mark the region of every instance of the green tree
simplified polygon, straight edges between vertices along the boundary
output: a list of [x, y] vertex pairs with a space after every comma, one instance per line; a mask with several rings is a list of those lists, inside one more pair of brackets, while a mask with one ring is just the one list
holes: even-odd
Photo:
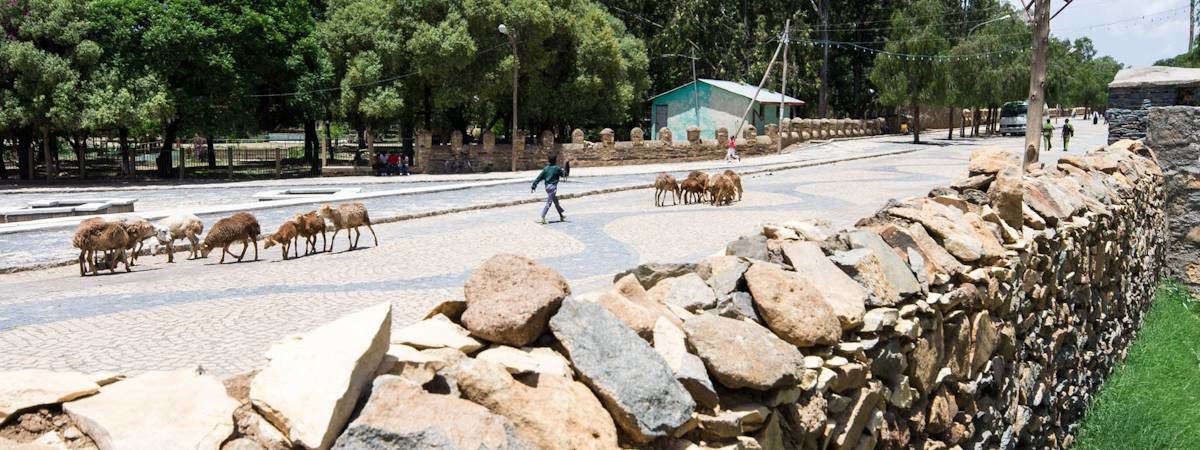
[[944, 95], [945, 77], [943, 67], [930, 60], [920, 57], [915, 58], [907, 55], [937, 55], [951, 48], [943, 22], [946, 10], [939, 0], [917, 0], [908, 8], [894, 12], [890, 22], [893, 32], [891, 38], [884, 48], [885, 52], [877, 55], [870, 76], [880, 93], [880, 99], [883, 103], [893, 105], [909, 105], [914, 119], [912, 129], [915, 144], [920, 142], [920, 105], [936, 103], [940, 100], [939, 95]]

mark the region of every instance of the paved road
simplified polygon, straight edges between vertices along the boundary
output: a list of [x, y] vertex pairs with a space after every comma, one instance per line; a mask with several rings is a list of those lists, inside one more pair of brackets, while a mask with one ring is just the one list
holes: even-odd
[[[3, 275], [0, 279], [0, 333], [0, 370], [31, 367], [82, 370], [115, 370], [129, 373], [199, 364], [216, 373], [236, 373], [262, 364], [261, 353], [281, 336], [304, 331], [347, 312], [382, 301], [393, 302], [396, 327], [418, 320], [434, 303], [461, 297], [461, 286], [471, 269], [494, 253], [526, 254], [565, 273], [576, 293], [605, 286], [614, 272], [648, 261], [690, 261], [721, 250], [725, 242], [756, 230], [764, 222], [820, 217], [841, 228], [874, 211], [888, 199], [917, 195], [965, 175], [965, 163], [972, 149], [982, 145], [1020, 146], [1018, 138], [969, 139], [915, 146], [893, 137], [832, 143], [824, 152], [917, 149], [911, 153], [797, 169], [771, 171], [745, 177], [746, 199], [727, 208], [695, 205], [654, 208], [652, 190], [633, 190], [581, 198], [564, 203], [570, 221], [543, 226], [533, 223], [539, 205], [520, 205], [376, 225], [381, 243], [374, 248], [369, 233], [363, 238], [367, 248], [346, 252], [347, 242], [339, 236], [334, 252], [282, 262], [278, 250], [260, 251], [260, 261], [218, 265], [214, 259], [165, 263], [163, 258], [143, 258], [133, 273], [80, 278], [75, 266]], [[1092, 148], [1103, 143], [1104, 129], [1081, 125], [1075, 148]], [[575, 185], [563, 185], [562, 191], [577, 189]], [[527, 195], [525, 186], [512, 186]]]

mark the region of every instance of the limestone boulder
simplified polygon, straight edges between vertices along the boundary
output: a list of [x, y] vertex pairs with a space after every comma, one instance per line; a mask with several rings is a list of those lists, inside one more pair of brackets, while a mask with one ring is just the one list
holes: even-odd
[[723, 317], [707, 312], [696, 316], [685, 323], [685, 330], [689, 344], [705, 364], [710, 374], [723, 385], [732, 389], [748, 388], [763, 391], [770, 389], [798, 385], [804, 366], [804, 357], [796, 347], [781, 339], [766, 328], [751, 322]]
[[856, 328], [861, 325], [866, 303], [869, 293], [864, 287], [855, 281], [828, 259], [818, 244], [814, 242], [791, 242], [783, 245], [782, 250], [785, 259], [794, 269], [796, 273], [811, 284], [836, 314], [843, 330]]
[[755, 263], [747, 270], [745, 277], [752, 297], [766, 325], [782, 339], [794, 345], [803, 347], [833, 344], [841, 337], [841, 326], [837, 315], [825, 300], [823, 294], [805, 278], [771, 264]]
[[465, 362], [457, 379], [464, 397], [510, 420], [514, 425], [518, 434], [530, 442], [544, 449], [606, 449], [617, 448], [617, 431], [613, 420], [595, 395], [583, 384], [564, 377], [534, 373], [515, 378], [497, 365], [477, 360]]
[[971, 175], [990, 174], [995, 174], [1008, 167], [1020, 167], [1022, 156], [1020, 152], [997, 147], [985, 147], [974, 151], [971, 155], [968, 166], [968, 170]]
[[694, 264], [664, 263], [648, 263], [640, 265], [633, 269], [618, 273], [614, 278], [614, 283], [629, 275], [634, 275], [644, 289], [648, 290], [654, 287], [660, 281], [665, 279], [679, 277], [691, 273], [696, 273], [700, 268]]
[[767, 237], [760, 234], [753, 234], [740, 237], [736, 240], [728, 244], [726, 250], [726, 255], [740, 257], [753, 260], [768, 261], [768, 254]]
[[217, 449], [234, 431], [233, 415], [240, 404], [228, 395], [223, 384], [212, 376], [198, 374], [194, 368], [168, 372], [148, 372], [108, 386], [100, 394], [63, 404], [63, 408], [83, 433], [93, 440], [99, 449], [140, 450], [155, 450], [167, 448], [196, 448]]
[[716, 295], [711, 287], [698, 275], [694, 273], [689, 273], [682, 276], [664, 279], [658, 282], [654, 287], [649, 289], [648, 294], [653, 301], [664, 304], [671, 304], [682, 308], [690, 312], [696, 312], [714, 307], [717, 300]]
[[571, 377], [573, 373], [567, 360], [563, 357], [549, 348], [541, 347], [528, 347], [519, 349], [506, 346], [495, 346], [479, 352], [475, 357], [477, 360], [490, 362], [502, 366], [511, 374], [520, 374], [537, 373], [565, 377]]
[[302, 335], [287, 338], [271, 347], [266, 356], [269, 362], [254, 378], [250, 386], [250, 399], [257, 410], [297, 446], [312, 449], [328, 449], [348, 421], [358, 401], [388, 350], [391, 325], [391, 303], [382, 303], [347, 315]]
[[555, 271], [523, 256], [503, 254], [491, 257], [474, 271], [463, 287], [467, 307], [462, 316], [462, 324], [474, 335], [490, 341], [518, 347], [528, 344], [546, 331], [547, 322], [557, 309], [561, 301], [571, 293], [565, 277]]
[[565, 351], [583, 382], [588, 385], [602, 402], [617, 424], [633, 442], [644, 443], [659, 437], [668, 436], [677, 428], [688, 422], [695, 404], [686, 390], [676, 379], [664, 360], [650, 345], [603, 307], [597, 304], [574, 299], [566, 299], [559, 311], [550, 321], [550, 328]]
[[387, 448], [432, 448], [452, 450], [472, 450], [483, 449], [494, 450], [531, 448], [518, 434], [512, 422], [501, 416], [491, 413], [487, 408], [453, 396], [431, 394], [396, 377], [385, 375], [375, 381], [369, 398], [360, 414], [337, 440], [333, 448], [343, 450], [360, 450]]
[[884, 279], [900, 296], [907, 296], [921, 292], [921, 287], [909, 266], [877, 233], [865, 230], [859, 230], [848, 233], [847, 237], [852, 249], [865, 248], [872, 250], [878, 258]]
[[596, 302], [606, 308], [622, 322], [645, 339], [651, 339], [654, 323], [659, 318], [665, 318], [681, 326], [681, 322], [666, 304], [658, 302], [651, 298], [650, 294], [640, 285], [634, 276], [630, 275], [618, 280], [611, 291], [602, 293], [596, 298]]
[[711, 275], [707, 281], [718, 298], [723, 298], [728, 296], [737, 290], [738, 286], [742, 279], [745, 272], [749, 267], [749, 262], [742, 258], [734, 256], [716, 256], [706, 260], [711, 271]]
[[16, 412], [40, 406], [57, 404], [99, 393], [100, 385], [95, 382], [95, 377], [79, 373], [69, 372], [59, 372], [37, 369], [0, 372], [0, 423], [3, 423]]
[[469, 354], [481, 349], [485, 344], [470, 336], [470, 331], [455, 323], [445, 316], [440, 314], [427, 319], [405, 327], [395, 332], [391, 337], [391, 343], [410, 346], [419, 350], [435, 348], [451, 348]]
[[896, 305], [902, 298], [900, 294], [887, 278], [879, 258], [873, 250], [866, 248], [860, 248], [847, 251], [834, 253], [832, 260], [852, 275], [858, 281], [868, 289], [871, 294], [867, 302], [873, 306]]
[[656, 352], [660, 354], [674, 373], [676, 378], [691, 395], [694, 401], [698, 404], [708, 408], [716, 408], [718, 401], [718, 395], [700, 358], [688, 352], [686, 345], [686, 336], [682, 330], [664, 319], [660, 319], [655, 323], [653, 344]]

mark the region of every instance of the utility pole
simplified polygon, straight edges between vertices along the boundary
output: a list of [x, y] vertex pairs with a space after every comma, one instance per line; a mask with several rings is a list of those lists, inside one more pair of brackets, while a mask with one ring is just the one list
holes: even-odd
[[[790, 19], [785, 22], [785, 26], [781, 41], [783, 45], [783, 59], [781, 97], [780, 96], [778, 126], [782, 127], [786, 102], [787, 75], [788, 65], [788, 50], [790, 42], [789, 30], [790, 26]], [[777, 143], [779, 150], [782, 151], [783, 147], [783, 139], [779, 139]], [[781, 135], [789, 131], [780, 129]]]
[[1193, 49], [1195, 32], [1195, 24], [1196, 14], [1195, 12], [1196, 0], [1190, 0], [1189, 3], [1190, 7], [1189, 12], [1189, 24], [1188, 47], [1189, 54]]
[[[754, 94], [751, 98], [734, 132], [740, 134], [747, 117], [754, 106], [760, 93], [768, 78], [775, 62], [784, 46], [784, 41], [780, 40], [778, 44], [759, 84]], [[790, 25], [790, 19], [785, 22], [785, 31]]]
[[1041, 139], [1041, 132], [1045, 99], [1044, 95], [1046, 79], [1050, 9], [1050, 0], [1035, 0], [1034, 7], [1034, 21], [1032, 49], [1031, 73], [1028, 104], [1026, 136], [1022, 170], [1031, 164], [1038, 162]]
[[517, 171], [518, 161], [517, 146], [518, 148], [518, 108], [519, 74], [519, 60], [516, 36], [516, 30], [510, 29], [503, 23], [498, 26], [498, 31], [508, 37], [512, 48], [513, 56], [512, 87], [512, 128], [510, 132], [511, 136], [510, 141], [512, 142], [511, 165], [510, 170], [514, 172]]
[[820, 17], [822, 29], [823, 52], [822, 63], [820, 69], [820, 80], [818, 110], [818, 114], [819, 118], [826, 118], [828, 114], [829, 67], [830, 51], [830, 46], [829, 42], [830, 38], [829, 28], [830, 16], [830, 0], [822, 0], [822, 5], [820, 11]]
[[693, 90], [694, 112], [695, 126], [700, 127], [699, 103], [698, 94], [698, 83], [696, 69], [696, 60], [698, 59], [695, 54], [695, 47], [692, 47], [690, 53], [691, 64], [693, 79]]

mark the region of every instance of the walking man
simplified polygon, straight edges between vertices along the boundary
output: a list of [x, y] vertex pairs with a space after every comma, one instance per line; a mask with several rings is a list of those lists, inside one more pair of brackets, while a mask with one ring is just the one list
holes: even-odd
[[560, 221], [565, 221], [564, 209], [560, 206], [556, 195], [558, 182], [564, 171], [556, 165], [556, 155], [550, 155], [548, 158], [548, 164], [533, 182], [530, 192], [534, 192], [540, 182], [545, 182], [545, 189], [547, 196], [545, 205], [542, 211], [540, 219], [537, 222], [541, 224], [546, 224], [546, 216], [552, 204], [560, 217]]
[[728, 144], [726, 156], [726, 162], [730, 162], [735, 159], [740, 163], [740, 156], [737, 155], [736, 150], [736, 139], [731, 136], [728, 140]]
[[1042, 127], [1042, 131], [1045, 145], [1045, 151], [1050, 151], [1052, 148], [1052, 138], [1054, 127], [1051, 122], [1050, 118], [1047, 118], [1045, 122]]
[[1068, 145], [1069, 141], [1073, 136], [1074, 132], [1074, 128], [1069, 119], [1066, 119], [1061, 131], [1062, 135], [1063, 147], [1063, 151], [1066, 152], [1068, 151]]

